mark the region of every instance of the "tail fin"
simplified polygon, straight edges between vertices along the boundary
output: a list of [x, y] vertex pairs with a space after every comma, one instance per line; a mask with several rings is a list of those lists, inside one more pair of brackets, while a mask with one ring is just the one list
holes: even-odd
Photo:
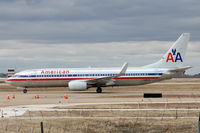
[[176, 41], [163, 57], [157, 62], [156, 63], [145, 66], [146, 67], [151, 67], [158, 68], [163, 67], [167, 68], [172, 67], [179, 67], [183, 66], [185, 53], [186, 53], [187, 46], [190, 36], [190, 34], [188, 33], [183, 33]]

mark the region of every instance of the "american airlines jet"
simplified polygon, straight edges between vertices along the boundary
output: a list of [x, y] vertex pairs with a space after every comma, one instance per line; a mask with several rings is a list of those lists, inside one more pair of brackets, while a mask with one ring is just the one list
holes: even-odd
[[158, 61], [152, 64], [144, 66], [137, 68], [132, 67], [128, 67], [128, 63], [124, 63], [124, 65], [120, 68], [55, 68], [35, 69], [22, 71], [14, 75], [6, 80], [6, 82], [12, 85], [17, 87], [18, 89], [22, 89], [25, 94], [27, 92], [27, 88], [36, 87], [69, 87], [69, 90], [76, 91], [83, 91], [87, 90], [92, 87], [97, 87], [96, 92], [101, 94], [102, 90], [102, 87], [115, 86], [131, 86], [147, 84], [173, 78], [183, 74], [187, 69], [192, 68], [189, 66], [184, 66], [184, 58], [186, 50], [190, 35], [189, 33], [183, 33], [162, 58]]

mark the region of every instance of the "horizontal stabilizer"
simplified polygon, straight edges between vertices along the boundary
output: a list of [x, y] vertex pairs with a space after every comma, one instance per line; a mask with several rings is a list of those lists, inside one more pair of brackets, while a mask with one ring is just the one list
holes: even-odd
[[183, 72], [188, 69], [193, 68], [190, 66], [186, 66], [188, 67], [174, 69], [170, 70], [170, 72]]

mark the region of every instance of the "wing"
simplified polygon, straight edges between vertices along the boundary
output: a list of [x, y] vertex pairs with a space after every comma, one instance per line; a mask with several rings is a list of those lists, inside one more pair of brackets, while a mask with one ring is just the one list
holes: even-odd
[[124, 63], [124, 65], [122, 67], [121, 71], [119, 72], [120, 73], [112, 76], [98, 78], [94, 79], [86, 80], [87, 84], [98, 86], [111, 86], [115, 84], [115, 80], [112, 78], [120, 77], [118, 76], [123, 76], [125, 73], [128, 67], [128, 63]]

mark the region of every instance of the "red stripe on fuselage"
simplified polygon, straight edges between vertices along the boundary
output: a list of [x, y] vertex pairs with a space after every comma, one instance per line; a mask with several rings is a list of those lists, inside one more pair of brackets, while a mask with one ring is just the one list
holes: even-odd
[[[95, 78], [45, 78], [41, 79], [43, 78], [37, 78], [39, 79], [35, 78], [33, 79], [8, 79], [5, 81], [41, 81], [56, 80], [84, 80], [97, 79]], [[157, 79], [161, 77], [118, 77], [116, 78], [112, 78], [115, 79]]]

